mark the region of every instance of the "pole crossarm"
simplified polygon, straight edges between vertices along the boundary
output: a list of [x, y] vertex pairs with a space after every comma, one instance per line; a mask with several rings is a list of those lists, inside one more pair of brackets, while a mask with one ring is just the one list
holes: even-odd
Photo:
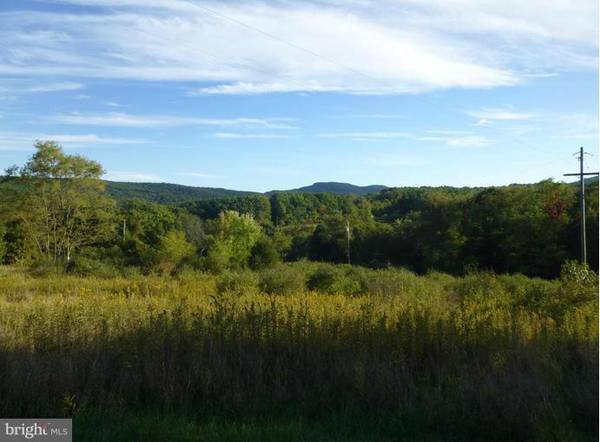
[[563, 174], [563, 176], [572, 176], [589, 175], [599, 175], [599, 172], [588, 172], [584, 173], [573, 173]]

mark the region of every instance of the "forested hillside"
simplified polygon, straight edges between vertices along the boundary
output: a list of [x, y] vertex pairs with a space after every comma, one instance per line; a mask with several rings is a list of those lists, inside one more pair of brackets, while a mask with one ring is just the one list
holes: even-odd
[[[242, 196], [257, 195], [261, 193], [225, 189], [219, 188], [197, 187], [166, 183], [142, 183], [106, 181], [106, 188], [109, 195], [118, 200], [139, 199], [164, 204], [172, 204], [190, 201]], [[374, 194], [388, 187], [379, 185], [365, 186], [357, 186], [346, 183], [327, 182], [329, 183], [315, 183], [309, 186], [283, 191], [270, 191], [264, 195], [268, 195], [280, 192], [303, 193], [329, 193], [343, 195], [363, 195]]]
[[164, 204], [177, 203], [185, 201], [204, 199], [219, 198], [241, 195], [251, 195], [252, 192], [239, 191], [217, 188], [194, 187], [167, 183], [143, 183], [121, 182], [106, 181], [106, 189], [109, 195], [117, 200], [138, 199]]
[[364, 195], [373, 194], [387, 188], [387, 186], [379, 185], [357, 186], [349, 183], [329, 182], [317, 182], [313, 184], [295, 189], [286, 190], [289, 192], [320, 193], [331, 193], [345, 195]]
[[[36, 156], [18, 173], [4, 179], [1, 192], [3, 208], [0, 226], [0, 257], [4, 263], [36, 263], [42, 258], [58, 263], [66, 258], [71, 269], [84, 262], [114, 268], [132, 266], [147, 271], [174, 271], [185, 266], [213, 271], [266, 267], [278, 262], [304, 259], [337, 263], [347, 262], [372, 267], [401, 266], [420, 273], [436, 270], [459, 275], [477, 268], [502, 273], [517, 273], [548, 278], [558, 276], [562, 263], [579, 256], [579, 216], [576, 186], [546, 181], [535, 184], [485, 188], [391, 188], [366, 196], [325, 193], [278, 192], [267, 195], [234, 193], [226, 198], [215, 198], [217, 190], [194, 193], [182, 186], [164, 184], [140, 185], [108, 183], [106, 191], [102, 182], [92, 176], [81, 179], [90, 186], [71, 186], [73, 175], [80, 170], [82, 158], [65, 155], [55, 144], [40, 144]], [[598, 183], [588, 185], [588, 252], [592, 268], [598, 269]], [[49, 175], [46, 163], [49, 156], [60, 165]], [[67, 195], [78, 219], [63, 208]], [[88, 174], [99, 173], [101, 166], [93, 163]], [[154, 198], [171, 202], [167, 205], [147, 201]], [[73, 172], [65, 172], [61, 161], [73, 168]]]

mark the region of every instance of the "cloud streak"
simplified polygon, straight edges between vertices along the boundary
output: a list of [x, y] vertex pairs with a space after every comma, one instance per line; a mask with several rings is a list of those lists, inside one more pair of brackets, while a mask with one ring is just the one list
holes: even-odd
[[205, 126], [228, 127], [272, 129], [295, 129], [295, 126], [289, 123], [293, 120], [286, 118], [272, 118], [268, 119], [260, 118], [232, 118], [228, 119], [163, 115], [137, 115], [122, 113], [90, 114], [86, 114], [72, 113], [74, 114], [58, 115], [50, 118], [53, 122], [72, 125], [99, 126], [124, 127], [165, 127], [188, 126]]
[[539, 115], [535, 113], [521, 112], [517, 112], [509, 108], [485, 108], [485, 109], [469, 111], [466, 114], [477, 119], [476, 125], [483, 126], [495, 121], [516, 121], [529, 120], [538, 117]]
[[393, 94], [416, 93], [453, 88], [485, 88], [514, 85], [531, 78], [528, 63], [535, 53], [535, 68], [551, 72], [567, 69], [593, 68], [596, 61], [595, 25], [580, 18], [592, 16], [596, 6], [583, 2], [566, 3], [558, 0], [533, 0], [522, 6], [516, 0], [498, 1], [390, 1], [338, 2], [331, 0], [299, 2], [273, 1], [198, 2], [179, 0], [65, 0], [56, 2], [101, 7], [82, 14], [59, 12], [7, 12], [0, 15], [0, 37], [5, 43], [0, 50], [0, 74], [62, 76], [193, 82], [200, 85], [189, 90], [191, 95], [284, 93], [289, 92], [330, 92], [354, 94]]
[[162, 178], [156, 175], [151, 173], [132, 171], [112, 171], [104, 174], [104, 179], [111, 181], [118, 181], [141, 182], [165, 182]]
[[244, 139], [277, 139], [290, 138], [290, 135], [276, 134], [272, 134], [250, 133], [238, 133], [220, 132], [214, 134], [214, 138], [235, 140]]
[[117, 146], [145, 144], [149, 142], [143, 139], [127, 138], [105, 137], [94, 134], [61, 134], [27, 133], [18, 133], [9, 132], [5, 133], [0, 133], [0, 150], [24, 150], [28, 151], [34, 149], [33, 145], [36, 140], [49, 140], [54, 141], [62, 145], [66, 148], [71, 148], [92, 147], [106, 145], [113, 145]]

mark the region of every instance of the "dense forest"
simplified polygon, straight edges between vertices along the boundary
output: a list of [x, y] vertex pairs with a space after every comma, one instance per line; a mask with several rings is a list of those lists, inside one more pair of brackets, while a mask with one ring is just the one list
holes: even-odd
[[[3, 263], [64, 268], [72, 272], [97, 271], [110, 273], [125, 268], [137, 268], [144, 272], [175, 272], [185, 267], [217, 272], [225, 269], [264, 268], [282, 261], [307, 260], [357, 264], [374, 268], [401, 266], [420, 273], [436, 270], [458, 275], [477, 269], [550, 278], [557, 276], [563, 263], [579, 256], [577, 186], [547, 181], [534, 184], [483, 188], [426, 187], [389, 188], [367, 195], [297, 192], [275, 192], [267, 194], [233, 193], [220, 189], [207, 189], [195, 199], [180, 186], [160, 185], [149, 192], [148, 187], [101, 182], [102, 166], [81, 157], [67, 155], [53, 142], [39, 142], [35, 153], [26, 165], [9, 169], [0, 186], [0, 259]], [[588, 251], [591, 268], [598, 269], [598, 182], [588, 185]]]

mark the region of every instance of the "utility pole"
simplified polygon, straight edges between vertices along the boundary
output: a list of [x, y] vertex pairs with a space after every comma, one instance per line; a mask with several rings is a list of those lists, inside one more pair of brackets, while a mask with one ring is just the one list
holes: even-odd
[[126, 234], [126, 219], [124, 219], [123, 222], [122, 230], [123, 242], [125, 242]]
[[585, 195], [585, 175], [593, 175], [598, 176], [599, 172], [592, 172], [584, 173], [584, 156], [586, 153], [581, 146], [579, 152], [580, 172], [578, 173], [563, 174], [566, 176], [579, 176], [580, 182], [579, 198], [580, 212], [580, 245], [581, 257], [580, 259], [582, 264], [587, 264], [587, 254], [586, 250], [587, 246], [586, 237], [586, 218]]
[[350, 226], [349, 221], [350, 220], [346, 219], [346, 224], [347, 244], [347, 258], [348, 264], [351, 264], [350, 251]]

